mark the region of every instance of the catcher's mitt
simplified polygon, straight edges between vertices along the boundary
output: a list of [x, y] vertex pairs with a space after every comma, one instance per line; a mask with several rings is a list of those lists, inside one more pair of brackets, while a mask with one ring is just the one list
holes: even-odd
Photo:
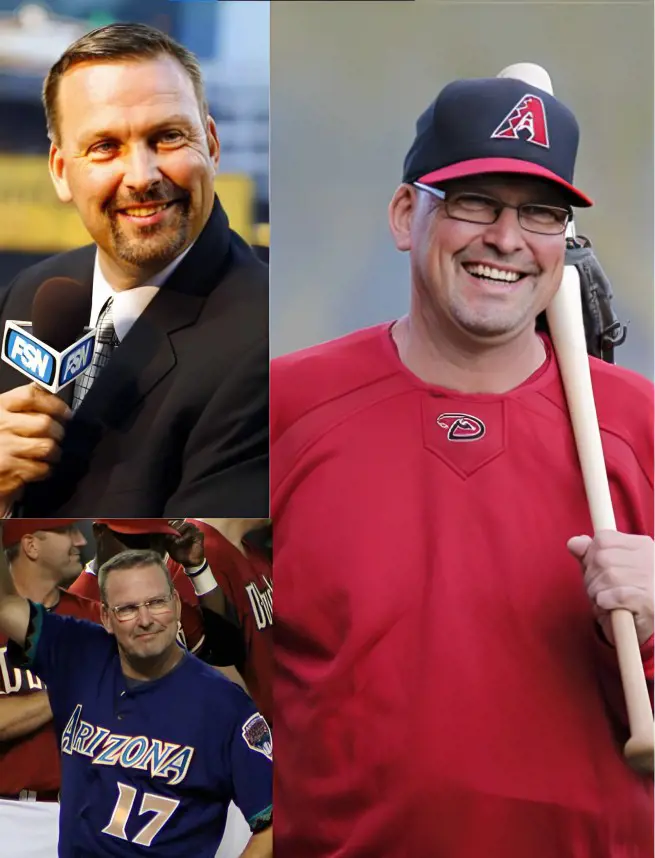
[[[590, 240], [584, 236], [579, 235], [574, 238], [567, 238], [565, 265], [575, 265], [579, 273], [584, 323], [588, 354], [614, 364], [614, 349], [625, 341], [628, 329], [618, 318], [612, 306], [613, 293], [611, 285], [594, 252]], [[537, 324], [538, 329], [548, 331], [545, 312], [538, 317]]]

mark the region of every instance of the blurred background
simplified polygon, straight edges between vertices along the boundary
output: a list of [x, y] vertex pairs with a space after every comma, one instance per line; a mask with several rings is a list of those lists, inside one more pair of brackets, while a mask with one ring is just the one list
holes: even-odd
[[393, 248], [387, 224], [387, 205], [400, 180], [403, 159], [412, 141], [416, 119], [446, 83], [458, 78], [494, 76], [510, 63], [528, 61], [543, 65], [550, 73], [556, 95], [576, 113], [582, 132], [575, 181], [597, 204], [577, 217], [578, 231], [590, 237], [615, 291], [618, 314], [629, 323], [628, 341], [616, 351], [616, 362], [653, 378], [653, 2], [582, 3], [443, 3], [433, 0], [369, 2], [278, 0], [271, 5], [271, 192], [275, 233], [271, 254], [271, 353], [275, 356], [404, 314], [408, 305], [408, 258]]
[[15, 0], [0, 0], [0, 291], [23, 268], [47, 256], [88, 243], [90, 239], [74, 208], [59, 204], [47, 172], [48, 142], [40, 93], [46, 73], [68, 45], [88, 31], [111, 22], [142, 22], [159, 28], [192, 50], [201, 61], [211, 113], [216, 120], [221, 142], [221, 158], [216, 187], [234, 229], [257, 248], [263, 259], [268, 257], [269, 33], [269, 3], [262, 0], [189, 0], [52, 0], [20, 3]]

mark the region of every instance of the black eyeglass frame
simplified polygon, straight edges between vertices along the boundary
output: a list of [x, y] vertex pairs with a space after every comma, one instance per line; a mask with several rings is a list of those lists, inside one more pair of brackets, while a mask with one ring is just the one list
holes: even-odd
[[[468, 195], [488, 200], [495, 206], [495, 216], [493, 220], [479, 220], [452, 215], [448, 205], [449, 201], [449, 193], [439, 188], [419, 182], [411, 182], [412, 186], [428, 193], [445, 203], [446, 214], [449, 218], [463, 222], [473, 223], [483, 225], [490, 225], [496, 222], [505, 208], [516, 210], [519, 224], [525, 231], [535, 234], [554, 236], [564, 234], [573, 217], [573, 209], [538, 203], [523, 203], [517, 206], [503, 202], [487, 194], [475, 192], [461, 191], [457, 192], [457, 196]], [[537, 208], [553, 212], [561, 212], [567, 216], [562, 226], [555, 231], [545, 231], [526, 226], [522, 217], [525, 213], [526, 208]]]

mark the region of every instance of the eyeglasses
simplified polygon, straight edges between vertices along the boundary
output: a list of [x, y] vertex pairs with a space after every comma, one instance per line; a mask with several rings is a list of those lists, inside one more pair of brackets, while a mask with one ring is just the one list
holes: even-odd
[[571, 209], [541, 204], [526, 203], [516, 206], [508, 204], [487, 195], [467, 192], [456, 192], [452, 194], [432, 186], [425, 185], [414, 181], [413, 186], [434, 196], [445, 203], [446, 214], [450, 218], [466, 222], [490, 225], [497, 221], [503, 209], [507, 208], [516, 209], [520, 226], [528, 232], [547, 235], [556, 235], [564, 233], [573, 215]]
[[145, 607], [153, 615], [157, 615], [165, 613], [171, 610], [170, 605], [173, 598], [173, 592], [166, 596], [154, 598], [140, 603], [117, 606], [109, 609], [117, 618], [121, 622], [131, 621], [137, 617], [141, 607]]

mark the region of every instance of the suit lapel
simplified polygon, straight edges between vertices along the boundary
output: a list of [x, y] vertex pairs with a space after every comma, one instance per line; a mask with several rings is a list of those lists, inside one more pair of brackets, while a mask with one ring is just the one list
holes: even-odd
[[108, 428], [119, 424], [127, 413], [133, 409], [175, 365], [175, 355], [169, 336], [173, 331], [194, 324], [205, 301], [204, 297], [188, 296], [162, 289], [134, 324], [124, 339], [115, 349], [107, 366], [94, 382], [76, 413], [76, 417], [86, 422], [98, 421]]

